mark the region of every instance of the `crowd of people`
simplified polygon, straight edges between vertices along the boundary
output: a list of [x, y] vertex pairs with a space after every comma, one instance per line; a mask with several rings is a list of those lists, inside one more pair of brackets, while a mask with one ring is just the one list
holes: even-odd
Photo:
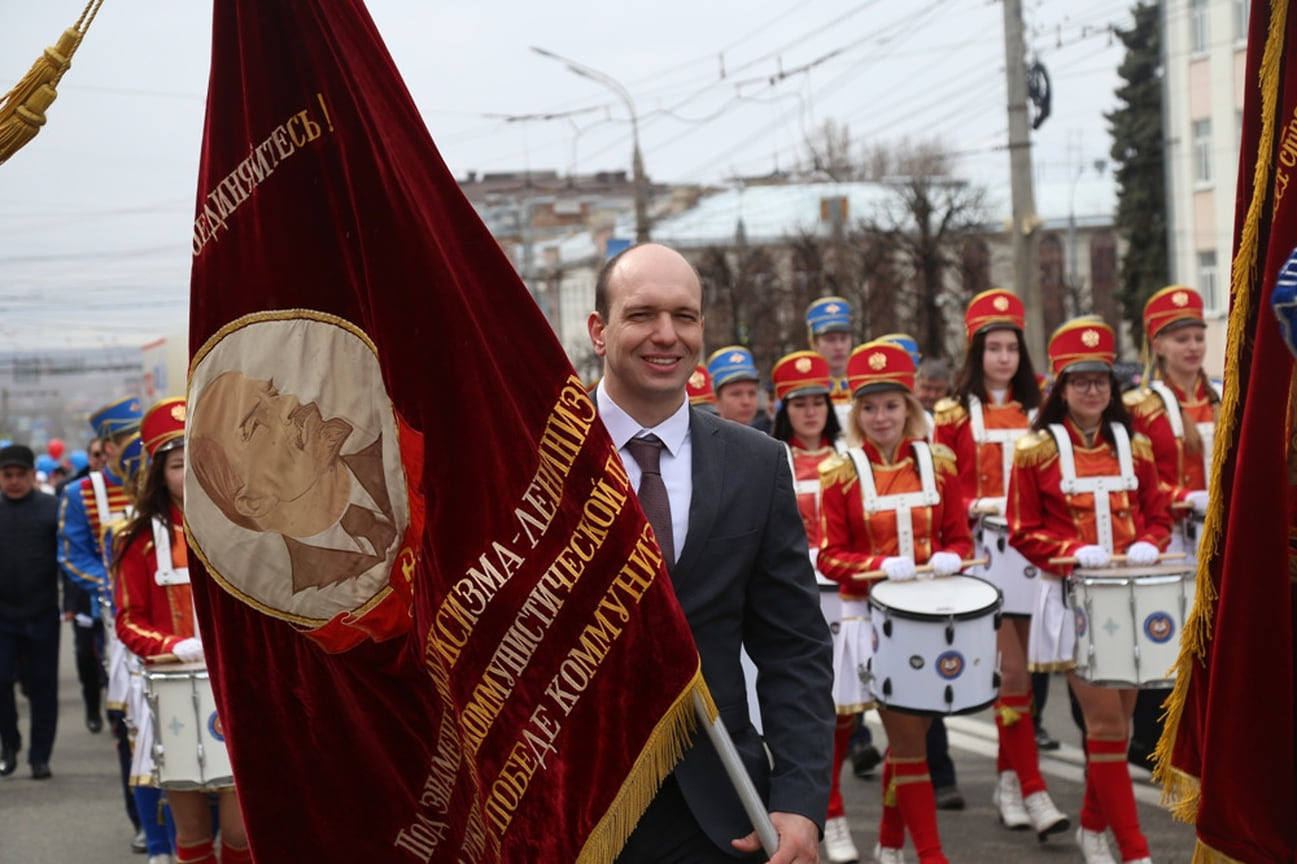
[[[1003, 825], [1045, 838], [1071, 831], [1074, 821], [1053, 803], [1040, 769], [1039, 749], [1059, 746], [1038, 723], [1048, 673], [1065, 673], [1085, 739], [1085, 796], [1073, 836], [1087, 864], [1114, 862], [1109, 830], [1123, 862], [1151, 862], [1125, 764], [1141, 681], [1109, 680], [1082, 661], [1079, 638], [1097, 639], [1075, 594], [1112, 564], [1154, 569], [1171, 547], [1193, 559], [1197, 519], [1206, 511], [1211, 439], [1220, 399], [1203, 370], [1205, 327], [1199, 294], [1171, 285], [1150, 299], [1144, 313], [1150, 360], [1143, 386], [1123, 394], [1114, 372], [1115, 337], [1108, 324], [1092, 315], [1064, 323], [1049, 339], [1046, 375], [1038, 375], [1025, 345], [1023, 303], [1011, 292], [995, 288], [972, 299], [965, 313], [966, 350], [955, 374], [904, 334], [889, 334], [853, 347], [850, 304], [838, 297], [820, 298], [806, 312], [809, 346], [779, 359], [770, 372], [772, 411], [760, 411], [762, 377], [744, 346], [723, 346], [700, 365], [704, 320], [699, 276], [681, 255], [663, 246], [642, 243], [612, 258], [600, 273], [588, 332], [605, 369], [592, 395], [659, 542], [712, 695], [770, 815], [779, 847], [770, 855], [726, 783], [715, 748], [701, 736], [661, 787], [618, 858], [619, 862], [819, 861], [859, 861], [838, 780], [848, 762], [859, 777], [881, 768], [881, 817], [872, 854], [880, 864], [901, 863], [907, 834], [921, 862], [946, 862], [935, 811], [963, 807], [941, 717], [992, 707], [999, 741], [993, 805]], [[93, 413], [93, 463], [56, 496], [38, 489], [34, 453], [20, 444], [0, 449], [0, 723], [0, 776], [15, 772], [22, 747], [12, 682], [19, 682], [31, 705], [27, 755], [33, 778], [48, 779], [54, 740], [60, 617], [73, 622], [89, 731], [102, 730], [100, 690], [118, 752], [126, 812], [151, 863], [250, 859], [233, 783], [165, 785], [151, 758], [151, 727], [144, 695], [150, 668], [172, 662], [201, 670], [204, 654], [187, 578], [184, 509], [185, 400], [166, 399], [145, 411], [129, 396]], [[950, 687], [907, 702], [872, 668], [894, 624], [885, 594], [942, 597], [962, 581], [995, 583], [993, 650], [997, 674], [986, 695], [957, 706]], [[948, 649], [932, 667], [953, 683], [964, 670], [962, 654]], [[877, 709], [887, 742], [876, 746], [861, 716]], [[953, 614], [944, 641], [954, 645]]]
[[[911, 336], [890, 333], [853, 347], [850, 304], [838, 297], [820, 298], [806, 312], [809, 348], [786, 355], [763, 377], [744, 345], [723, 346], [688, 373], [684, 389], [694, 410], [766, 433], [783, 444], [833, 645], [835, 723], [827, 808], [811, 817], [823, 826], [824, 854], [832, 863], [860, 860], [843, 805], [838, 776], [849, 759], [859, 776], [868, 776], [880, 759], [860, 715], [877, 708], [888, 741], [881, 764], [883, 808], [872, 858], [882, 864], [900, 863], [907, 833], [921, 862], [945, 862], [935, 809], [963, 807], [946, 751], [942, 714], [881, 698], [870, 663], [878, 642], [879, 607], [870, 603], [870, 585], [981, 576], [998, 583], [1002, 622], [994, 634], [999, 673], [992, 705], [999, 741], [993, 805], [1005, 828], [1030, 830], [1041, 840], [1070, 830], [1087, 864], [1114, 862], [1108, 830], [1124, 863], [1152, 861], [1139, 822], [1126, 761], [1137, 751], [1130, 734], [1137, 701], [1155, 720], [1163, 690], [1162, 669], [1137, 682], [1101, 679], [1093, 669], [1078, 668], [1078, 630], [1085, 629], [1084, 612], [1069, 586], [1082, 576], [1099, 586], [1112, 563], [1163, 574], [1168, 548], [1188, 558], [1177, 569], [1192, 579], [1194, 545], [1207, 500], [1207, 461], [1220, 397], [1203, 370], [1206, 330], [1201, 297], [1190, 287], [1170, 286], [1149, 299], [1144, 314], [1149, 362], [1143, 381], [1123, 394], [1116, 372], [1115, 333], [1095, 315], [1067, 321], [1049, 339], [1046, 374], [1037, 374], [1024, 340], [1023, 302], [1011, 292], [994, 288], [975, 297], [966, 308], [966, 351], [954, 376], [940, 358], [922, 358]], [[1084, 804], [1076, 821], [1054, 805], [1039, 766], [1039, 749], [1059, 746], [1038, 722], [1051, 673], [1066, 673], [1086, 755]], [[644, 337], [641, 359], [664, 377], [691, 348], [669, 315], [641, 299], [640, 320], [658, 322]], [[976, 556], [985, 552], [1016, 563], [995, 573]], [[750, 698], [767, 717], [765, 697], [750, 683]], [[761, 404], [763, 380], [770, 382], [766, 411]], [[1140, 756], [1152, 749], [1146, 733]]]
[[204, 656], [189, 589], [183, 521], [185, 400], [166, 398], [145, 411], [136, 397], [123, 397], [92, 413], [90, 421], [95, 433], [84, 470], [52, 493], [41, 488], [36, 457], [30, 448], [16, 443], [0, 449], [4, 499], [0, 503], [0, 627], [0, 740], [0, 777], [16, 772], [23, 741], [17, 722], [15, 682], [31, 703], [27, 757], [33, 779], [48, 780], [56, 730], [60, 618], [66, 618], [73, 626], [77, 670], [85, 705], [86, 728], [97, 735], [104, 727], [104, 707], [118, 758], [126, 815], [135, 831], [130, 848], [148, 855], [149, 864], [218, 861], [214, 837], [218, 837], [221, 862], [251, 862], [233, 783], [205, 784], [197, 777], [164, 785], [154, 763], [154, 718], [150, 716], [146, 669], [202, 668]]

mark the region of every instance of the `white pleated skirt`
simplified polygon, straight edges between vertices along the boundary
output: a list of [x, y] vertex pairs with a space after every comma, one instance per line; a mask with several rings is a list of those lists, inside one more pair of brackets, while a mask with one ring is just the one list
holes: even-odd
[[1076, 624], [1075, 614], [1069, 603], [1063, 580], [1056, 575], [1042, 572], [1037, 584], [1035, 601], [1031, 618], [1028, 646], [1028, 669], [1034, 672], [1040, 671], [1047, 672], [1069, 670], [1075, 668]]
[[874, 707], [875, 703], [868, 684], [868, 664], [872, 655], [873, 634], [868, 601], [863, 599], [850, 599], [842, 598], [841, 624], [834, 636], [834, 698], [838, 714], [854, 714]]

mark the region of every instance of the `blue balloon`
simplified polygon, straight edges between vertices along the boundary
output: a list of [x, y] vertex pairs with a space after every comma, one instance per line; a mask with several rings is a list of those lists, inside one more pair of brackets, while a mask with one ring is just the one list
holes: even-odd
[[80, 449], [72, 451], [69, 455], [69, 460], [75, 469], [78, 472], [88, 467], [88, 455], [85, 450]]
[[39, 455], [36, 459], [36, 467], [38, 471], [45, 472], [47, 475], [54, 470], [58, 463], [54, 458], [47, 453]]

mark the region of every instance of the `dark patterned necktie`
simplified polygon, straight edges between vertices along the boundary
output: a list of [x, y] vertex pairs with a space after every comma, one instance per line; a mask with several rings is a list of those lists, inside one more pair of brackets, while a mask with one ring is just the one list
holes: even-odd
[[660, 472], [660, 458], [664, 443], [653, 434], [643, 437], [633, 438], [625, 445], [641, 469], [642, 476], [637, 494], [640, 503], [652, 527], [662, 552], [669, 573], [674, 564], [674, 548], [672, 522], [668, 494]]

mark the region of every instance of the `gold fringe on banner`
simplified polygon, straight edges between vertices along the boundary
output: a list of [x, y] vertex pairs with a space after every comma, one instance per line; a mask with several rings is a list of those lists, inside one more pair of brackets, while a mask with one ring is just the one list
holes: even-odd
[[653, 731], [622, 786], [603, 816], [588, 836], [575, 864], [593, 864], [615, 860], [625, 845], [641, 816], [657, 793], [662, 783], [683, 756], [697, 727], [694, 699], [695, 692], [701, 697], [708, 720], [714, 721], [718, 712], [699, 668], [691, 682], [681, 693]]
[[0, 165], [5, 162], [37, 135], [46, 120], [46, 112], [57, 97], [57, 87], [70, 65], [72, 57], [79, 46], [86, 31], [98, 12], [103, 0], [90, 0], [76, 24], [63, 32], [55, 46], [47, 47], [25, 76], [8, 92], [0, 103]]
[[[1262, 98], [1261, 129], [1248, 209], [1231, 272], [1231, 304], [1227, 330], [1227, 355], [1218, 432], [1215, 437], [1211, 471], [1209, 505], [1200, 542], [1195, 603], [1184, 628], [1173, 689], [1165, 704], [1165, 727], [1154, 754], [1155, 766], [1152, 778], [1163, 786], [1162, 800], [1176, 819], [1194, 824], [1199, 809], [1200, 779], [1173, 767], [1171, 761], [1194, 664], [1205, 661], [1218, 596], [1210, 576], [1210, 566], [1218, 552], [1224, 532], [1227, 491], [1222, 488], [1223, 467], [1229, 453], [1235, 449], [1240, 415], [1240, 369], [1244, 358], [1250, 356], [1248, 329], [1260, 251], [1260, 224], [1270, 182], [1282, 54], [1286, 33], [1288, 0], [1271, 0], [1269, 26], [1257, 85]], [[1195, 864], [1226, 863], [1229, 859], [1200, 844], [1193, 860]]]

